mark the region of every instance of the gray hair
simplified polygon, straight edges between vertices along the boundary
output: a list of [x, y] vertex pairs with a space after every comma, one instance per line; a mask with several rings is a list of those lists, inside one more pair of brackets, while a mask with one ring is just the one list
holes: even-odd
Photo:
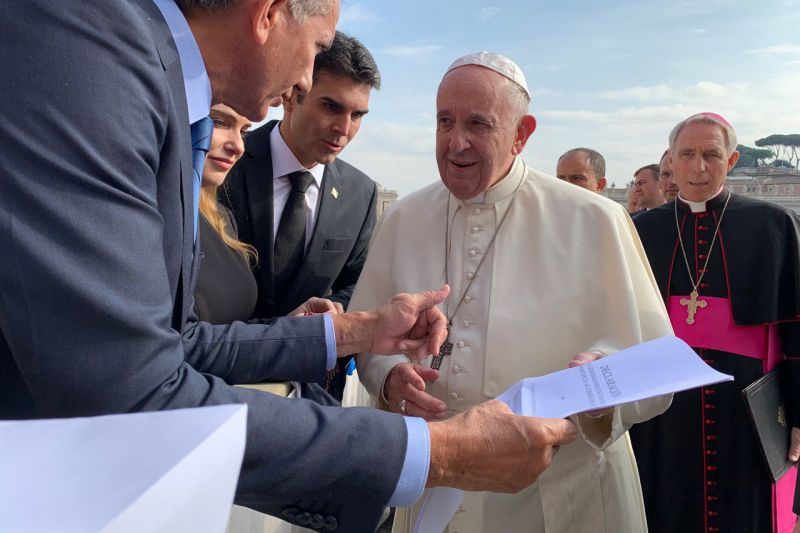
[[297, 22], [301, 23], [306, 21], [310, 17], [321, 15], [327, 15], [333, 9], [333, 0], [289, 0], [289, 7], [293, 16]]
[[[312, 16], [328, 14], [333, 7], [333, 0], [288, 0], [288, 4], [293, 17], [298, 22], [302, 23]], [[175, 0], [177, 5], [184, 13], [194, 11], [201, 11], [212, 12], [232, 8], [238, 4], [241, 0]]]
[[573, 154], [582, 153], [586, 155], [589, 161], [589, 163], [597, 179], [605, 177], [606, 169], [606, 165], [604, 157], [598, 151], [585, 147], [577, 147], [579, 148], [570, 149], [559, 157], [558, 161], [560, 161], [564, 158]]
[[380, 73], [372, 55], [366, 47], [357, 39], [344, 33], [337, 31], [330, 48], [316, 55], [313, 72], [313, 81], [316, 82], [320, 73], [325, 72], [333, 75], [345, 77], [359, 84], [366, 84], [375, 89], [380, 89], [381, 83]]
[[729, 154], [733, 153], [736, 149], [738, 142], [737, 136], [733, 128], [724, 118], [717, 114], [713, 113], [697, 113], [678, 123], [672, 130], [669, 136], [669, 142], [670, 150], [672, 150], [679, 134], [683, 128], [692, 123], [704, 123], [717, 125], [722, 129], [724, 136], [727, 150]]
[[523, 88], [513, 81], [503, 76], [504, 83], [514, 119], [514, 123], [519, 123], [523, 116], [528, 114], [529, 105], [531, 100], [530, 96], [526, 92]]

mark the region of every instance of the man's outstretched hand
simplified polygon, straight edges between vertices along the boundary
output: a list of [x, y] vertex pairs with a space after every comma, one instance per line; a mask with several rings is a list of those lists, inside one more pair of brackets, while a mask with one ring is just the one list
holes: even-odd
[[532, 484], [550, 464], [559, 446], [574, 441], [577, 435], [576, 426], [568, 420], [518, 416], [513, 414], [506, 404], [498, 400], [492, 400], [473, 407], [445, 421], [428, 422], [431, 441], [431, 456], [427, 487], [446, 486], [472, 491], [489, 491], [503, 493], [517, 492]]
[[334, 317], [338, 355], [345, 355], [358, 352], [367, 352], [384, 355], [403, 354], [416, 361], [437, 352], [447, 336], [447, 319], [437, 306], [449, 295], [449, 287], [445, 284], [438, 290], [411, 294], [403, 293], [395, 295], [387, 304], [371, 311], [347, 313]]

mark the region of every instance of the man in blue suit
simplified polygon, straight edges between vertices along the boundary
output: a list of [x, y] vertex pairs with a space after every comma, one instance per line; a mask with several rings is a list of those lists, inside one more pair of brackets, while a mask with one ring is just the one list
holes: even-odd
[[[253, 119], [263, 118], [269, 105], [290, 89], [308, 92], [314, 55], [332, 42], [339, 0], [171, 0], [8, 0], [0, 11], [0, 94], [5, 106], [0, 118], [0, 340], [0, 417], [13, 419], [96, 415], [231, 403], [249, 404], [247, 445], [236, 502], [317, 530], [372, 531], [385, 505], [406, 505], [418, 497], [423, 486], [449, 485], [469, 489], [513, 491], [533, 482], [550, 461], [554, 447], [575, 438], [570, 422], [516, 417], [495, 401], [446, 421], [430, 423], [372, 410], [322, 407], [305, 400], [287, 400], [229, 385], [264, 380], [318, 381], [339, 355], [365, 350], [375, 353], [405, 353], [418, 357], [436, 349], [444, 336], [443, 316], [434, 306], [446, 295], [446, 290], [394, 297], [388, 305], [365, 313], [281, 319], [268, 326], [236, 324], [217, 328], [191, 318], [196, 249], [193, 159], [202, 163], [202, 123], [211, 102], [223, 101]], [[367, 435], [371, 438], [352, 454], [352, 444]]]

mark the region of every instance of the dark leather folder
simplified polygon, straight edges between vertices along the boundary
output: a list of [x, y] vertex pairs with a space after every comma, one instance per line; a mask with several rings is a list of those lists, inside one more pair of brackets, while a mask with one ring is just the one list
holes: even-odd
[[780, 365], [745, 388], [741, 393], [746, 404], [758, 438], [763, 455], [773, 480], [777, 481], [793, 464], [787, 458], [789, 449], [790, 429], [787, 425], [784, 406], [781, 400]]

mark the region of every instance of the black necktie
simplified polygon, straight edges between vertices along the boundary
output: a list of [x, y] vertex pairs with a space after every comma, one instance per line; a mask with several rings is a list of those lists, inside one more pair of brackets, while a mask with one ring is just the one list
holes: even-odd
[[279, 306], [282, 302], [294, 277], [302, 264], [305, 247], [306, 223], [305, 193], [314, 181], [314, 177], [307, 171], [298, 171], [290, 174], [289, 179], [292, 188], [282, 213], [274, 246], [274, 272], [275, 302]]

